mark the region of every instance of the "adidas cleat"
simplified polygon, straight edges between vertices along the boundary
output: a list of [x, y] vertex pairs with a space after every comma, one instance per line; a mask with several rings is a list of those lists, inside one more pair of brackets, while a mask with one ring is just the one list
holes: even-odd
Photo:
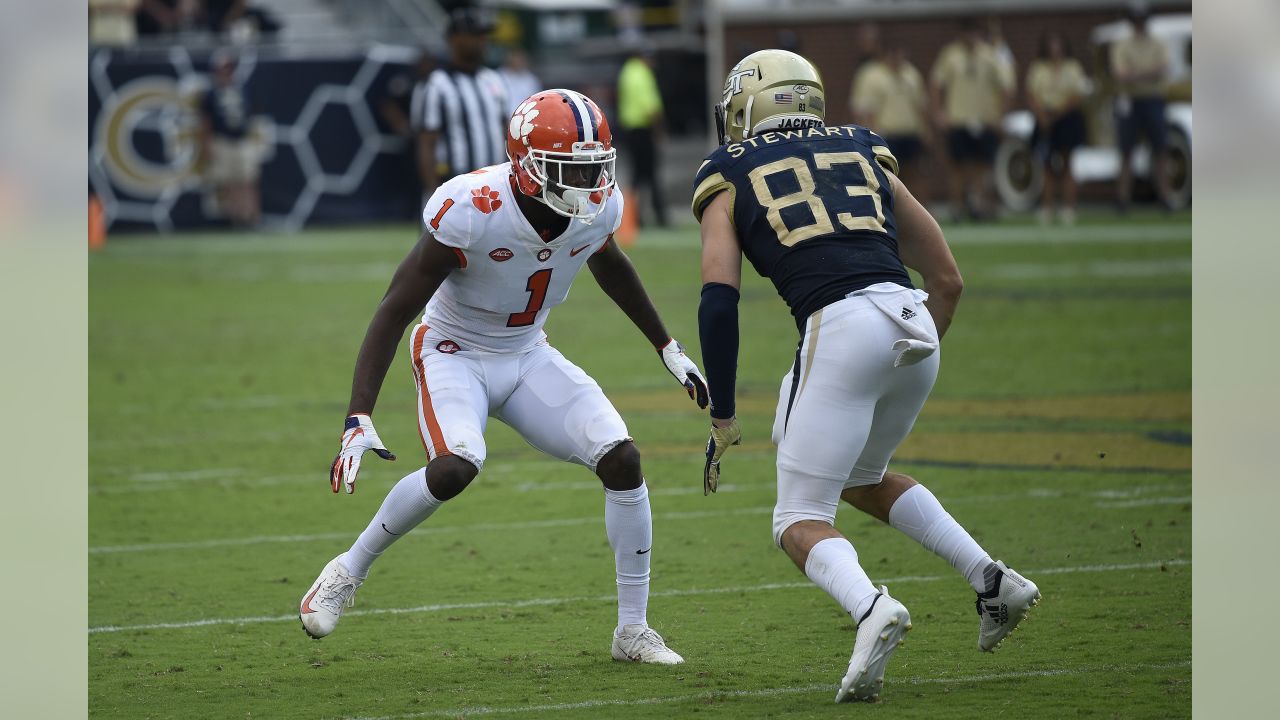
[[328, 563], [302, 600], [299, 610], [299, 615], [305, 631], [311, 638], [318, 639], [331, 633], [335, 630], [344, 608], [354, 606], [354, 594], [364, 580], [349, 574], [341, 562], [341, 555]]
[[673, 665], [684, 663], [683, 657], [668, 648], [660, 634], [643, 624], [629, 624], [615, 630], [611, 652], [614, 660], [654, 664]]
[[885, 667], [892, 653], [902, 644], [905, 635], [912, 627], [908, 610], [901, 603], [889, 596], [887, 588], [881, 585], [880, 593], [873, 602], [872, 606], [858, 623], [853, 652], [849, 662], [848, 670], [841, 682], [836, 698], [837, 703], [855, 701], [877, 702], [883, 689]]
[[994, 652], [1008, 635], [1012, 633], [1027, 614], [1030, 608], [1038, 604], [1041, 594], [1035, 584], [1009, 568], [1002, 561], [995, 561], [986, 569], [988, 591], [978, 594], [975, 605], [980, 618], [979, 651]]

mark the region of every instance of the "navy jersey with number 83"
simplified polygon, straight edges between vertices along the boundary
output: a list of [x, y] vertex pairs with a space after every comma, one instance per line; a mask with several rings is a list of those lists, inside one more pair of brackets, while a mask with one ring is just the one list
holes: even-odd
[[732, 218], [742, 251], [761, 276], [770, 278], [801, 327], [811, 313], [853, 292], [883, 281], [913, 287], [898, 254], [892, 190], [887, 172], [897, 172], [897, 162], [881, 137], [861, 126], [820, 127], [773, 131], [716, 149], [704, 162], [695, 177], [692, 209], [699, 221], [707, 204], [720, 192], [730, 192]]

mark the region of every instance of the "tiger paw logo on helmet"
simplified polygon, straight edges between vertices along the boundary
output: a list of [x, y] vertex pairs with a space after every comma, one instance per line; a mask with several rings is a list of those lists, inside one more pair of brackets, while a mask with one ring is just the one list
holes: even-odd
[[535, 129], [533, 122], [541, 112], [535, 107], [536, 103], [532, 101], [527, 101], [514, 111], [510, 121], [509, 130], [511, 138], [521, 140], [527, 143], [528, 135]]
[[495, 190], [491, 190], [489, 186], [485, 185], [478, 189], [472, 189], [473, 198], [472, 202], [482, 213], [487, 214], [497, 210], [501, 207], [500, 193]]

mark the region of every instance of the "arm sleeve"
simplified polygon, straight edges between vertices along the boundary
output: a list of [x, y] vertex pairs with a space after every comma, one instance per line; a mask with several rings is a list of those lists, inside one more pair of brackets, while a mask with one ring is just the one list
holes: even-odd
[[706, 374], [711, 402], [710, 413], [713, 418], [727, 419], [735, 415], [736, 370], [739, 347], [738, 304], [740, 297], [739, 291], [728, 285], [717, 283], [709, 283], [703, 286], [698, 315], [703, 364]]

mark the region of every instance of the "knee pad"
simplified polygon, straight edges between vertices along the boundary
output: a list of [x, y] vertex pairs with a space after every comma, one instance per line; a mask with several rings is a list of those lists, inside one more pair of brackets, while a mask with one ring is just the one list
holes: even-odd
[[817, 521], [834, 526], [834, 514], [815, 507], [803, 508], [790, 507], [785, 509], [780, 502], [774, 509], [773, 518], [773, 537], [776, 547], [782, 548], [782, 538], [786, 530], [797, 522], [804, 521]]

